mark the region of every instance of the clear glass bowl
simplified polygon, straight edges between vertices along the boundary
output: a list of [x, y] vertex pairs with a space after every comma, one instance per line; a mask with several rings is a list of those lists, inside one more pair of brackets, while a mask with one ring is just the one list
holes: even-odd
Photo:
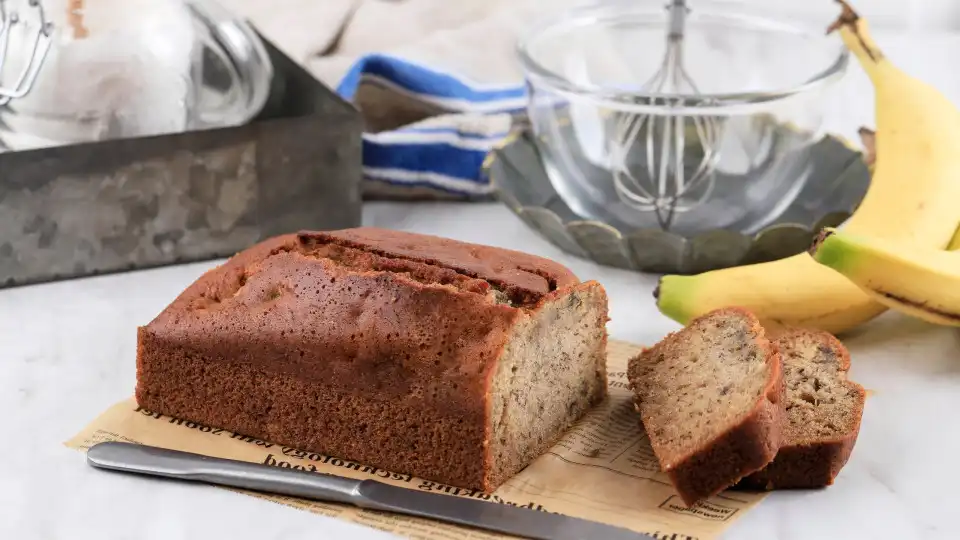
[[[529, 92], [528, 115], [545, 167], [558, 194], [570, 208], [584, 218], [598, 220], [625, 231], [660, 227], [685, 236], [720, 228], [749, 234], [769, 224], [792, 203], [810, 173], [810, 147], [823, 136], [824, 93], [844, 74], [849, 57], [840, 40], [821, 29], [807, 29], [772, 18], [735, 12], [738, 7], [696, 1], [686, 13], [681, 52], [668, 48], [669, 11], [660, 3], [608, 2], [571, 9], [537, 24], [517, 45]], [[669, 57], [672, 71], [659, 87], [649, 81]], [[672, 85], [684, 73], [693, 84]]]

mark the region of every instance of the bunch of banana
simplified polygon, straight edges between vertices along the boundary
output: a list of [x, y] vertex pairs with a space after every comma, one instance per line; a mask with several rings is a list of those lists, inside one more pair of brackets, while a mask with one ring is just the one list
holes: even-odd
[[960, 252], [933, 249], [893, 240], [883, 240], [868, 236], [861, 236], [825, 228], [811, 247], [810, 253], [815, 261], [841, 274], [878, 302], [888, 307], [918, 318], [941, 325], [960, 326]]
[[[868, 75], [875, 92], [876, 158], [871, 184], [860, 206], [842, 227], [846, 233], [913, 245], [918, 249], [941, 250], [947, 248], [960, 222], [960, 110], [935, 88], [903, 72], [886, 57], [871, 37], [867, 23], [841, 0], [843, 14], [833, 26]], [[741, 306], [750, 309], [768, 326], [785, 325], [820, 329], [837, 334], [868, 321], [885, 311], [887, 306], [839, 273], [817, 262], [807, 253], [771, 262], [713, 271], [693, 276], [670, 275], [662, 278], [655, 294], [659, 310], [684, 325], [694, 317], [720, 307]]]

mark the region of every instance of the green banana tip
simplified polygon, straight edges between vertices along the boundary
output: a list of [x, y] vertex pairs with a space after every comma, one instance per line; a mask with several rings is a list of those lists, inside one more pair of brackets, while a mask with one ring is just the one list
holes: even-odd
[[660, 278], [653, 292], [653, 296], [659, 311], [666, 316], [671, 319], [682, 324], [689, 318], [686, 301], [688, 298], [686, 293], [689, 293], [689, 287], [681, 285], [681, 283], [686, 283], [682, 276], [665, 276]]
[[841, 272], [849, 271], [850, 265], [856, 263], [856, 249], [851, 248], [859, 243], [855, 238], [831, 228], [825, 228], [817, 235], [808, 251], [810, 255], [817, 263]]

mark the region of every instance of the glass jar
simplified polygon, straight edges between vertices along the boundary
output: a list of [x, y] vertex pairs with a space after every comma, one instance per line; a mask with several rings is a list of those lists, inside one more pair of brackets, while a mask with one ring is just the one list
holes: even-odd
[[244, 22], [234, 17], [212, 0], [157, 1], [141, 0], [6, 0], [8, 45], [0, 80], [2, 88], [13, 88], [34, 62], [37, 76], [24, 95], [15, 98], [0, 109], [0, 143], [8, 150], [21, 150], [110, 139], [147, 136], [237, 125], [252, 120], [267, 100], [273, 68], [258, 35]]

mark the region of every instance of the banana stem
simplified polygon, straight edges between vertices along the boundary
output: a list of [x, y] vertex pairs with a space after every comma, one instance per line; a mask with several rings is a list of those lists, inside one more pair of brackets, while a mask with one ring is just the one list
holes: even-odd
[[808, 253], [812, 256], [814, 256], [826, 239], [834, 233], [834, 229], [830, 228], [824, 228], [817, 234], [813, 241], [808, 249]]
[[841, 14], [836, 21], [829, 26], [827, 30], [828, 34], [836, 31], [840, 32], [841, 37], [847, 46], [860, 60], [867, 69], [869, 65], [879, 63], [884, 57], [883, 53], [879, 50], [871, 37], [865, 20], [860, 17], [845, 0], [835, 0], [842, 8]]

